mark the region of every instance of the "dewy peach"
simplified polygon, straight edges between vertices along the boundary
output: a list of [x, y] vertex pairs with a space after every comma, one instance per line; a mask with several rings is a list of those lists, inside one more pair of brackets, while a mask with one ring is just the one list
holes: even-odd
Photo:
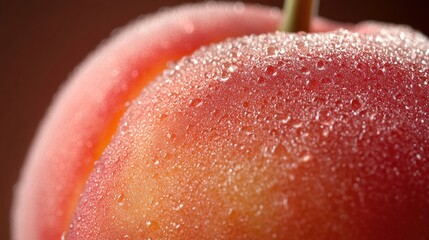
[[275, 32], [282, 16], [279, 10], [261, 6], [232, 3], [206, 3], [185, 6], [158, 13], [133, 23], [100, 47], [78, 68], [56, 98], [32, 146], [18, 186], [13, 212], [13, 239], [334, 239], [429, 239], [429, 42], [426, 37], [408, 27], [368, 22], [356, 25], [343, 25], [320, 18], [313, 19], [309, 32], [289, 33]]

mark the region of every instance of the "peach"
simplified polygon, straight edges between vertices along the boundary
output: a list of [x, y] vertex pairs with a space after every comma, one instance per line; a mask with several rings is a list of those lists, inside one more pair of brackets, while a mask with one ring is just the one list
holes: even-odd
[[[161, 13], [133, 24], [100, 48], [77, 70], [55, 101], [34, 143], [20, 181], [14, 209], [14, 239], [225, 239], [419, 239], [429, 237], [429, 130], [426, 125], [429, 120], [428, 78], [429, 44], [427, 38], [406, 27], [368, 23], [326, 33], [276, 33], [253, 35], [274, 31], [280, 19], [280, 12], [265, 7], [210, 3]], [[338, 25], [317, 18], [311, 27], [314, 32], [334, 30]]]

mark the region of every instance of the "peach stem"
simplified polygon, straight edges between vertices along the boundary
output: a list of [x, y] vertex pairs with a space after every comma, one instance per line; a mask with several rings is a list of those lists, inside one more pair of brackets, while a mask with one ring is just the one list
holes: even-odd
[[283, 19], [279, 27], [279, 31], [290, 32], [301, 32], [299, 31], [309, 32], [310, 28], [311, 18], [312, 20], [313, 15], [317, 14], [318, 6], [318, 0], [285, 0], [283, 10], [284, 14]]

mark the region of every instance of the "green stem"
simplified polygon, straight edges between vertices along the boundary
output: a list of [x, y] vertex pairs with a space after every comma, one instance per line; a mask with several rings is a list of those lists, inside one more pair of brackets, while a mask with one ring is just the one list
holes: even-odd
[[283, 15], [283, 19], [279, 27], [279, 31], [292, 32], [297, 32], [301, 31], [308, 32], [310, 31], [310, 26], [313, 15], [317, 14], [318, 5], [318, 0], [285, 0], [283, 9], [284, 13]]

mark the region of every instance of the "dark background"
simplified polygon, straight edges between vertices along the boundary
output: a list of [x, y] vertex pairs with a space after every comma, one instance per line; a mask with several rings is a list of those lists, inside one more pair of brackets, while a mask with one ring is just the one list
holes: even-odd
[[[17, 181], [20, 169], [33, 136], [39, 123], [51, 101], [53, 95], [68, 75], [101, 41], [109, 36], [113, 29], [124, 25], [139, 15], [155, 11], [161, 7], [174, 5], [186, 1], [162, 0], [157, 0], [155, 4], [140, 0], [126, 1], [101, 0], [47, 1], [39, 1], [27, 2], [23, 0], [16, 1], [4, 0], [0, 2], [0, 126], [1, 130], [0, 141], [0, 239], [9, 239], [9, 212], [12, 199], [13, 185]], [[321, 0], [319, 14], [340, 21], [355, 22], [368, 19], [407, 24], [429, 35], [428, 1], [424, 0], [409, 1], [389, 0], [355, 0], [351, 1], [335, 0]], [[283, 0], [271, 1], [252, 1], [281, 7]]]

